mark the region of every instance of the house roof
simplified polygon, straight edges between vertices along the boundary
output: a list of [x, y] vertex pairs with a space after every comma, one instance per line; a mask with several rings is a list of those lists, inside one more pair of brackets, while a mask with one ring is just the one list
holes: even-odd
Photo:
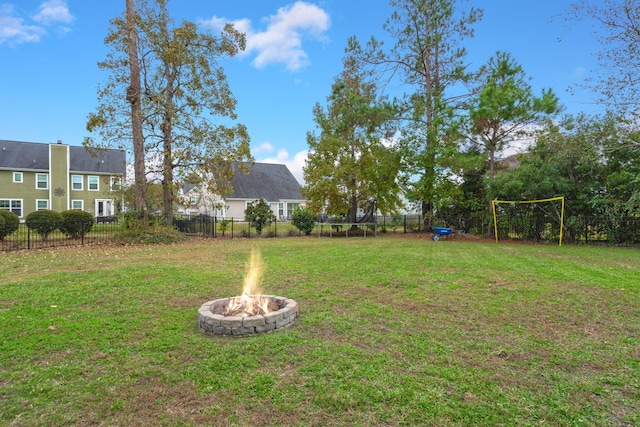
[[182, 190], [184, 194], [186, 194], [195, 188], [195, 189], [199, 190], [200, 189], [198, 185], [197, 184], [193, 184], [188, 183], [184, 184]]
[[[17, 141], [0, 140], [0, 169], [23, 170], [49, 170], [49, 144]], [[70, 166], [70, 172], [80, 172], [112, 174], [124, 174], [126, 166], [126, 155], [123, 150], [105, 149], [96, 150], [95, 157], [82, 147], [78, 146], [69, 146]]]
[[278, 202], [284, 200], [305, 200], [300, 193], [301, 186], [286, 166], [281, 164], [255, 163], [244, 163], [250, 173], [246, 174], [234, 164], [234, 175], [231, 181], [233, 192], [228, 199], [247, 199], [254, 200], [263, 199], [270, 202]]

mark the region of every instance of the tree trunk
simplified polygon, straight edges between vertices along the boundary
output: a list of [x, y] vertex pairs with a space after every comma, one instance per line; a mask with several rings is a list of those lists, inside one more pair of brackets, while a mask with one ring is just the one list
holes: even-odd
[[136, 16], [134, 0], [126, 0], [126, 12], [128, 47], [128, 52], [130, 72], [130, 85], [127, 91], [127, 99], [131, 105], [132, 133], [133, 140], [135, 191], [135, 208], [138, 214], [144, 215], [145, 223], [147, 219], [147, 212], [145, 208], [146, 192], [146, 177], [144, 153], [144, 143], [142, 127], [141, 98], [140, 97], [141, 90], [140, 73], [140, 67], [138, 59]]
[[165, 226], [171, 226], [173, 218], [173, 176], [172, 153], [172, 140], [170, 118], [165, 118], [162, 128], [163, 134], [163, 213]]

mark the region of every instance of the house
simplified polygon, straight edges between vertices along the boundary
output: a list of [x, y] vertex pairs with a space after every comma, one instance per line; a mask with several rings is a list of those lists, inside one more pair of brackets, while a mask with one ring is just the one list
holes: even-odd
[[255, 163], [244, 163], [248, 173], [241, 170], [236, 163], [233, 167], [234, 173], [231, 183], [233, 190], [231, 195], [223, 198], [207, 194], [202, 185], [185, 185], [182, 189], [182, 195], [190, 200], [190, 207], [181, 209], [181, 213], [196, 214], [203, 214], [225, 218], [244, 218], [247, 205], [260, 199], [264, 199], [271, 206], [271, 210], [278, 219], [283, 220], [290, 219], [295, 208], [305, 204], [306, 200], [302, 196], [300, 191], [301, 186], [286, 166], [281, 164]]
[[112, 149], [98, 150], [92, 155], [82, 147], [65, 145], [60, 141], [54, 144], [0, 140], [0, 208], [12, 211], [22, 219], [35, 210], [48, 209], [60, 212], [71, 209], [78, 209], [92, 213], [96, 217], [105, 217], [119, 213], [122, 206], [122, 195], [119, 189], [125, 177], [126, 156], [124, 151]]

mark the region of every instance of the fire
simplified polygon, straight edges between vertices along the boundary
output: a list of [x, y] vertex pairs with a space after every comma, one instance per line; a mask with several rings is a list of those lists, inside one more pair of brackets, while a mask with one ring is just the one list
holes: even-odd
[[240, 315], [244, 315], [249, 316], [266, 314], [270, 312], [269, 305], [270, 299], [262, 296], [261, 278], [264, 271], [264, 264], [259, 250], [254, 247], [252, 249], [249, 261], [246, 267], [246, 273], [244, 282], [242, 295], [231, 299], [227, 308], [224, 314], [233, 316]]

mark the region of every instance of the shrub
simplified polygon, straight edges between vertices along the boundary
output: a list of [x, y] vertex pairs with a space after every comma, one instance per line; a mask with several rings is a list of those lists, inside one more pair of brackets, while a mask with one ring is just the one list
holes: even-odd
[[83, 236], [92, 229], [94, 222], [94, 218], [91, 213], [79, 210], [67, 210], [62, 212], [61, 211], [62, 221], [59, 228], [64, 234], [72, 238], [79, 238]]
[[223, 236], [225, 236], [225, 232], [226, 232], [229, 226], [230, 223], [231, 225], [231, 221], [227, 219], [223, 219], [218, 225], [219, 229], [222, 233]]
[[60, 213], [49, 210], [39, 210], [29, 213], [25, 220], [27, 227], [36, 231], [41, 236], [42, 240], [46, 240], [49, 234], [57, 229], [62, 222], [62, 217]]
[[257, 234], [261, 235], [264, 227], [267, 227], [276, 219], [269, 205], [264, 199], [260, 199], [259, 201], [248, 203], [247, 207], [245, 211], [245, 216], [252, 226], [254, 226]]
[[0, 241], [4, 239], [8, 235], [14, 232], [18, 229], [19, 225], [19, 217], [14, 213], [10, 211], [6, 210], [0, 210]]
[[316, 216], [309, 210], [305, 208], [297, 207], [294, 211], [292, 215], [292, 222], [295, 227], [306, 235], [310, 235], [314, 228], [316, 223]]
[[178, 242], [184, 240], [185, 236], [175, 228], [157, 224], [147, 224], [143, 221], [138, 221], [136, 227], [135, 222], [129, 222], [129, 227], [122, 227], [115, 238], [116, 242], [124, 244], [169, 244]]

